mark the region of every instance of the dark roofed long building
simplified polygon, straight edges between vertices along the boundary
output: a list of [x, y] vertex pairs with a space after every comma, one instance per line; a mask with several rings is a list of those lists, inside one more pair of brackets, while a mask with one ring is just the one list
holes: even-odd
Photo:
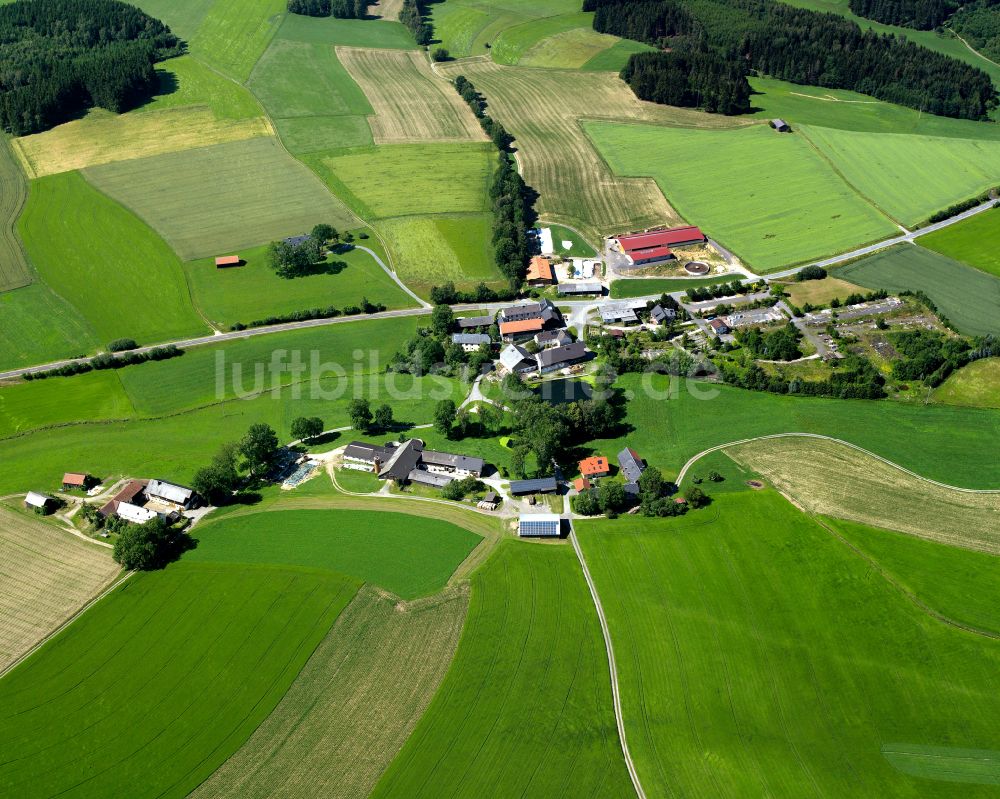
[[645, 464], [636, 451], [630, 448], [625, 448], [619, 453], [617, 457], [620, 469], [628, 483], [637, 483], [641, 475], [645, 468]]
[[556, 370], [572, 364], [584, 359], [588, 353], [586, 346], [583, 342], [575, 342], [567, 345], [540, 350], [535, 356], [539, 373], [543, 373]]
[[474, 329], [484, 327], [490, 327], [494, 320], [493, 316], [482, 316], [459, 318], [456, 320], [458, 327], [462, 330]]
[[423, 448], [423, 442], [419, 439], [411, 439], [396, 447], [383, 467], [379, 470], [378, 475], [380, 479], [390, 479], [404, 481], [408, 479], [410, 474], [417, 466], [421, 459]]
[[511, 481], [510, 486], [510, 493], [513, 495], [522, 495], [538, 493], [552, 493], [556, 491], [558, 487], [556, 479], [553, 475], [552, 477], [515, 481]]
[[441, 486], [454, 479], [471, 475], [480, 477], [487, 466], [484, 460], [476, 457], [424, 449], [424, 442], [419, 439], [411, 439], [400, 444], [390, 443], [384, 446], [358, 441], [351, 442], [344, 450], [343, 457], [346, 467], [374, 471], [380, 479], [409, 480], [437, 486]]

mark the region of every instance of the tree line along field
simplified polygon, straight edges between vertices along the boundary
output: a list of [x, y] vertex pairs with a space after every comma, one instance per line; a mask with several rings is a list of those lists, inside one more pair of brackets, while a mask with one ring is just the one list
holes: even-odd
[[[998, 641], [952, 628], [913, 603], [852, 550], [773, 491], [720, 493], [705, 516], [669, 520], [629, 519], [577, 522], [577, 533], [602, 599], [615, 646], [624, 716], [631, 751], [647, 796], [801, 795], [973, 797], [993, 795], [996, 771], [974, 774], [963, 761], [964, 749], [996, 750], [996, 677], [1000, 648]], [[957, 572], [934, 572], [953, 596], [964, 578]], [[924, 767], [919, 780], [901, 767], [910, 758]], [[940, 757], [930, 769], [920, 755], [931, 749]]]
[[995, 211], [977, 215], [951, 226], [929, 234], [920, 239], [921, 246], [1000, 278], [1000, 221]]
[[490, 560], [473, 575], [467, 626], [447, 677], [410, 737], [371, 795], [375, 797], [496, 794], [503, 795], [622, 797], [633, 795], [616, 734], [608, 687], [607, 661], [597, 619], [572, 550], [565, 546], [541, 546], [509, 541], [502, 542]]
[[0, 506], [0, 571], [4, 576], [4, 590], [0, 597], [0, 672], [4, 671], [28, 651], [70, 618], [114, 580], [121, 568], [111, 559], [110, 550], [84, 541], [32, 516]]
[[0, 293], [32, 283], [32, 274], [16, 231], [16, 221], [26, 203], [28, 195], [28, 183], [10, 148], [9, 138], [0, 135]]
[[833, 274], [837, 277], [870, 289], [880, 288], [892, 292], [921, 290], [930, 297], [946, 317], [962, 332], [968, 335], [983, 335], [1000, 332], [1000, 323], [996, 311], [1000, 299], [1000, 278], [921, 247], [900, 245], [836, 269]]
[[896, 469], [864, 453], [836, 442], [807, 438], [779, 438], [752, 442], [724, 450], [737, 462], [759, 474], [808, 512], [852, 520], [873, 526], [891, 529], [952, 545], [999, 554], [1000, 550], [996, 520], [1000, 511], [1000, 494], [975, 494], [942, 487]]
[[992, 408], [1000, 408], [1000, 358], [988, 358], [971, 363], [954, 373], [932, 393], [932, 401], [952, 405]]

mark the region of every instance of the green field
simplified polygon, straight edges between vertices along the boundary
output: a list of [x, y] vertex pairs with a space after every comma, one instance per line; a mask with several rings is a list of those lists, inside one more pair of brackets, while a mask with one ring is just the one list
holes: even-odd
[[394, 21], [372, 20], [340, 19], [332, 17], [316, 18], [292, 14], [288, 14], [282, 23], [277, 35], [277, 39], [315, 44], [392, 49], [415, 49], [416, 45], [412, 35], [402, 24]]
[[253, 94], [241, 85], [224, 77], [193, 56], [185, 55], [158, 64], [156, 69], [160, 82], [160, 91], [147, 103], [135, 110], [140, 113], [192, 106], [207, 106], [217, 118], [239, 120], [259, 117], [262, 113], [261, 104]]
[[81, 797], [184, 797], [233, 753], [277, 704], [331, 624], [360, 587], [357, 581], [319, 570], [180, 563], [162, 572], [135, 575], [0, 682], [0, 736], [5, 741], [0, 783], [8, 796], [37, 797], [69, 793]]
[[414, 516], [356, 511], [286, 510], [235, 516], [197, 528], [198, 548], [186, 557], [190, 561], [256, 564], [264, 563], [325, 569], [353, 576], [374, 584], [405, 599], [412, 599], [439, 591], [457, 567], [481, 540], [477, 535], [447, 522]]
[[[528, 55], [526, 66], [574, 67], [582, 65], [593, 55], [617, 41], [614, 37], [602, 37], [596, 45], [592, 41], [596, 35], [592, 27], [593, 12], [572, 11], [574, 12], [533, 19], [503, 30], [491, 43], [490, 56], [496, 63], [508, 65], [518, 64]], [[569, 32], [581, 32], [587, 34], [588, 39], [571, 39], [573, 47], [568, 53], [560, 46], [551, 42], [552, 37], [559, 37]]]
[[883, 755], [883, 745], [997, 749], [995, 673], [1000, 665], [1000, 642], [952, 629], [916, 606], [847, 547], [773, 491], [720, 494], [710, 508], [673, 521], [635, 518], [577, 524], [578, 534], [603, 603], [614, 642], [630, 748], [648, 797], [705, 797], [764, 795], [972, 797], [993, 796], [996, 788], [911, 777], [896, 770]]
[[0, 396], [0, 439], [20, 432], [83, 419], [125, 419], [134, 415], [133, 406], [123, 387], [116, 371], [109, 370], [88, 373], [72, 378], [72, 402], [67, 402], [67, 383], [59, 380], [49, 380], [17, 383], [4, 387]]
[[572, 550], [566, 546], [539, 546], [508, 541], [473, 575], [471, 600], [464, 633], [450, 671], [420, 723], [374, 791], [372, 797], [513, 796], [625, 797], [633, 795], [616, 736], [605, 651], [594, 609]]
[[357, 226], [352, 214], [334, 198], [307, 168], [292, 159], [273, 138], [259, 138], [238, 142], [93, 167], [84, 171], [88, 181], [132, 209], [156, 229], [184, 260], [227, 254], [275, 239], [308, 231], [315, 223], [326, 222], [342, 229]]
[[[217, 269], [212, 258], [184, 263], [184, 267], [196, 307], [215, 324], [230, 325], [239, 321], [244, 323], [273, 315], [332, 305], [341, 308], [360, 303], [363, 297], [374, 303], [381, 303], [390, 308], [408, 307], [415, 304], [367, 253], [357, 249], [328, 257], [327, 270], [317, 269], [316, 273], [290, 279], [278, 277], [266, 262], [266, 247], [259, 247], [239, 253], [246, 264], [237, 268]], [[362, 243], [381, 253], [381, 249], [375, 239], [370, 238]]]
[[[597, 256], [597, 251], [582, 236], [572, 229], [559, 225], [547, 225], [542, 222], [541, 227], [548, 227], [551, 231], [554, 246], [556, 254], [566, 257], [591, 258]], [[563, 244], [564, 240], [572, 243], [568, 249]]]
[[3, 334], [0, 338], [0, 369], [43, 363], [61, 358], [87, 354], [93, 351], [100, 342], [91, 328], [73, 306], [53, 293], [47, 286], [37, 283], [18, 289], [0, 293], [0, 313], [4, 321]]
[[981, 335], [1000, 332], [1000, 317], [996, 314], [1000, 300], [1000, 279], [937, 253], [918, 247], [899, 245], [890, 249], [837, 269], [835, 276], [870, 289], [883, 289], [894, 292], [905, 290], [920, 290], [926, 293], [959, 330], [970, 335]]
[[[516, 64], [525, 67], [571, 69], [585, 68], [590, 63], [621, 42], [617, 37], [597, 32], [590, 27], [575, 27], [552, 35], [539, 41], [521, 54]], [[566, 19], [571, 19], [576, 15], [567, 15]]]
[[1000, 183], [1000, 141], [992, 141], [909, 135], [905, 136], [855, 132], [800, 125], [798, 132], [817, 148], [854, 189], [896, 220], [911, 227], [923, 222], [934, 212], [979, 194]]
[[[120, 337], [130, 337], [141, 343], [155, 343], [206, 332], [207, 327], [191, 306], [179, 260], [161, 238], [137, 217], [86, 182], [78, 173], [72, 172], [34, 180], [29, 201], [19, 222], [19, 231], [35, 269], [46, 284], [74, 307], [103, 344]], [[34, 324], [48, 326], [53, 320], [47, 317], [38, 319]], [[74, 346], [69, 355], [88, 349], [84, 346]]]
[[0, 292], [26, 285], [32, 281], [32, 274], [18, 236], [16, 222], [28, 198], [28, 182], [10, 147], [9, 140], [6, 136], [0, 136]]
[[247, 80], [256, 62], [267, 48], [284, 16], [286, 4], [283, 0], [215, 0], [202, 19], [190, 43], [192, 52], [231, 77], [242, 82]]
[[1000, 408], [1000, 359], [995, 357], [975, 361], [955, 372], [932, 393], [932, 400], [943, 404], [991, 408]]
[[610, 47], [594, 55], [582, 66], [582, 70], [593, 71], [601, 71], [620, 72], [624, 67], [632, 54], [642, 52], [649, 52], [655, 49], [646, 44], [626, 39], [622, 39]]
[[[584, 128], [616, 175], [653, 177], [667, 198], [687, 220], [699, 226], [762, 273], [841, 251], [889, 236], [896, 230], [892, 223], [859, 197], [799, 135], [783, 136], [762, 125], [730, 131], [702, 131], [584, 121]], [[780, 191], [774, 180], [780, 174]]]
[[729, 274], [716, 277], [700, 278], [651, 278], [647, 279], [635, 278], [617, 279], [611, 283], [610, 297], [618, 299], [629, 298], [680, 291], [685, 291], [690, 288], [713, 285], [741, 278], [739, 274]]
[[1000, 217], [1000, 212], [995, 211], [982, 213], [958, 223], [920, 238], [921, 246], [967, 264], [1000, 278]]
[[138, 0], [134, 4], [150, 15], [168, 24], [175, 33], [188, 40], [194, 36], [206, 15], [217, 0]]

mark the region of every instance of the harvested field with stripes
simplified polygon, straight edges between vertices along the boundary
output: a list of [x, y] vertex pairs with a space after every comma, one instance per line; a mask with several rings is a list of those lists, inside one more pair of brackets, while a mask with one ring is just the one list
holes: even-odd
[[449, 590], [438, 596], [413, 603], [397, 603], [366, 585], [344, 611], [275, 710], [234, 756], [192, 794], [191, 799], [265, 799], [272, 796], [350, 798], [367, 795], [411, 733], [443, 680], [459, 642], [468, 605], [468, 589]]
[[16, 222], [28, 197], [28, 183], [12, 151], [7, 137], [0, 134], [0, 292], [27, 285], [32, 282], [32, 274], [16, 231]]
[[740, 123], [721, 116], [641, 102], [614, 73], [504, 67], [484, 61], [441, 66], [438, 70], [452, 78], [463, 73], [487, 99], [491, 114], [516, 137], [517, 156], [527, 183], [541, 194], [535, 208], [544, 219], [573, 226], [591, 239], [623, 229], [681, 222], [652, 178], [618, 178], [609, 168], [581, 128], [580, 119], [601, 118], [618, 121], [641, 121], [675, 127], [729, 128]]
[[895, 530], [944, 543], [1000, 554], [1000, 494], [971, 493], [948, 489], [906, 473], [853, 448], [823, 439], [789, 437], [756, 441], [725, 450], [737, 462], [758, 472], [807, 511], [851, 520], [878, 527]]
[[121, 568], [112, 560], [110, 549], [86, 542], [39, 519], [0, 506], [0, 581], [4, 585], [0, 595], [0, 672], [55, 630], [114, 580]]
[[375, 144], [408, 143], [439, 141], [485, 141], [486, 137], [469, 108], [449, 83], [433, 74], [425, 53], [417, 51], [390, 50], [338, 47], [337, 56], [364, 92], [375, 112], [370, 121]]

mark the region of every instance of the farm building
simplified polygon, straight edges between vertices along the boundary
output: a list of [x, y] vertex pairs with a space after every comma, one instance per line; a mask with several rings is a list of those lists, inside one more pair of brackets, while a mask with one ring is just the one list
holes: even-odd
[[639, 266], [652, 264], [676, 258], [668, 246], [656, 246], [633, 250], [627, 253], [628, 256], [634, 266]]
[[587, 491], [591, 489], [592, 485], [589, 479], [585, 477], [580, 477], [575, 480], [573, 484], [574, 488], [579, 492]]
[[401, 444], [392, 443], [382, 446], [359, 441], [352, 442], [344, 449], [343, 464], [345, 468], [373, 472], [381, 479], [416, 482], [440, 487], [455, 479], [471, 476], [480, 477], [485, 469], [485, 463], [482, 459], [458, 454], [426, 450], [422, 439], [411, 439]]
[[553, 475], [552, 477], [513, 481], [510, 484], [510, 493], [514, 496], [519, 496], [538, 493], [553, 493], [557, 491], [558, 485], [556, 479]]
[[342, 458], [344, 467], [361, 471], [371, 471], [375, 470], [388, 460], [394, 450], [392, 445], [386, 447], [359, 441], [353, 441], [345, 448]]
[[501, 497], [496, 491], [489, 491], [477, 504], [477, 508], [484, 510], [495, 510], [501, 503]]
[[300, 235], [292, 236], [284, 238], [284, 243], [294, 247], [298, 247], [307, 242], [310, 238], [310, 234], [302, 234]]
[[558, 514], [524, 514], [519, 517], [518, 533], [519, 537], [556, 537], [560, 536], [561, 518]]
[[718, 317], [709, 321], [709, 325], [717, 335], [722, 335], [730, 333], [731, 329], [723, 318]]
[[116, 514], [120, 503], [127, 503], [141, 505], [145, 503], [145, 499], [144, 492], [148, 481], [138, 480], [131, 480], [110, 500], [103, 506], [98, 511], [102, 517], [107, 518]]
[[120, 502], [117, 507], [116, 514], [119, 518], [134, 524], [143, 524], [157, 518], [159, 514], [154, 510], [125, 502]]
[[544, 329], [544, 321], [538, 317], [533, 318], [500, 322], [499, 329], [502, 338], [509, 341], [533, 337], [533, 334]]
[[557, 288], [558, 294], [566, 296], [571, 295], [599, 295], [603, 294], [603, 285], [598, 281], [591, 281], [589, 282], [567, 283], [560, 283]]
[[25, 497], [24, 504], [25, 508], [31, 510], [45, 514], [52, 512], [58, 504], [58, 500], [55, 497], [37, 492], [28, 492]]
[[604, 324], [635, 324], [639, 322], [637, 312], [646, 308], [646, 301], [633, 300], [620, 302], [608, 303], [600, 308], [601, 319]]
[[555, 282], [555, 276], [553, 267], [549, 259], [542, 256], [533, 256], [530, 261], [526, 276], [527, 283], [534, 286], [551, 284]]
[[562, 317], [558, 309], [550, 300], [544, 299], [539, 302], [513, 305], [500, 310], [499, 319], [501, 323], [527, 320], [532, 319], [540, 319], [545, 326], [551, 325], [562, 322]]
[[456, 333], [451, 335], [451, 340], [453, 344], [460, 345], [465, 352], [474, 352], [480, 349], [482, 345], [490, 345], [492, 340], [489, 335], [485, 334], [471, 333]]
[[145, 490], [147, 498], [151, 500], [156, 500], [185, 509], [189, 509], [197, 506], [197, 497], [193, 489], [158, 479], [149, 480]]
[[695, 226], [685, 226], [676, 228], [648, 231], [644, 233], [621, 235], [614, 239], [614, 244], [627, 258], [631, 266], [636, 267], [669, 259], [674, 257], [669, 248], [700, 245], [705, 243], [707, 239], [703, 232]]
[[778, 132], [791, 132], [791, 128], [789, 124], [784, 120], [780, 118], [771, 119], [770, 126]]
[[534, 336], [534, 341], [539, 347], [544, 348], [564, 346], [572, 343], [572, 339], [569, 333], [565, 330], [558, 330], [542, 331]]
[[645, 464], [636, 451], [630, 448], [625, 448], [619, 453], [617, 457], [620, 469], [625, 478], [628, 483], [637, 483], [641, 475], [645, 468]]
[[458, 318], [456, 321], [460, 330], [465, 330], [481, 328], [487, 328], [492, 325], [494, 320], [492, 316], [487, 315], [485, 316]]
[[523, 348], [515, 344], [509, 344], [501, 353], [499, 359], [499, 367], [498, 371], [503, 374], [507, 373], [522, 374], [533, 371], [537, 369], [537, 363], [529, 352]]
[[776, 308], [765, 308], [753, 309], [733, 313], [725, 317], [725, 322], [730, 329], [767, 324], [784, 320], [785, 318], [784, 314]]
[[561, 369], [585, 359], [589, 355], [584, 342], [575, 342], [568, 345], [545, 349], [535, 355], [538, 372], [543, 374]]
[[215, 257], [215, 264], [216, 268], [224, 268], [238, 266], [242, 263], [241, 259], [239, 255], [231, 255], [227, 256]]
[[671, 308], [664, 308], [658, 304], [651, 308], [650, 317], [653, 322], [658, 325], [668, 324], [676, 319], [677, 313], [675, 309]]
[[579, 461], [579, 468], [581, 475], [585, 478], [598, 478], [610, 475], [610, 466], [606, 457], [602, 456], [593, 456]]
[[62, 480], [62, 486], [64, 490], [77, 489], [84, 489], [88, 488], [91, 482], [91, 478], [86, 473], [65, 473]]

